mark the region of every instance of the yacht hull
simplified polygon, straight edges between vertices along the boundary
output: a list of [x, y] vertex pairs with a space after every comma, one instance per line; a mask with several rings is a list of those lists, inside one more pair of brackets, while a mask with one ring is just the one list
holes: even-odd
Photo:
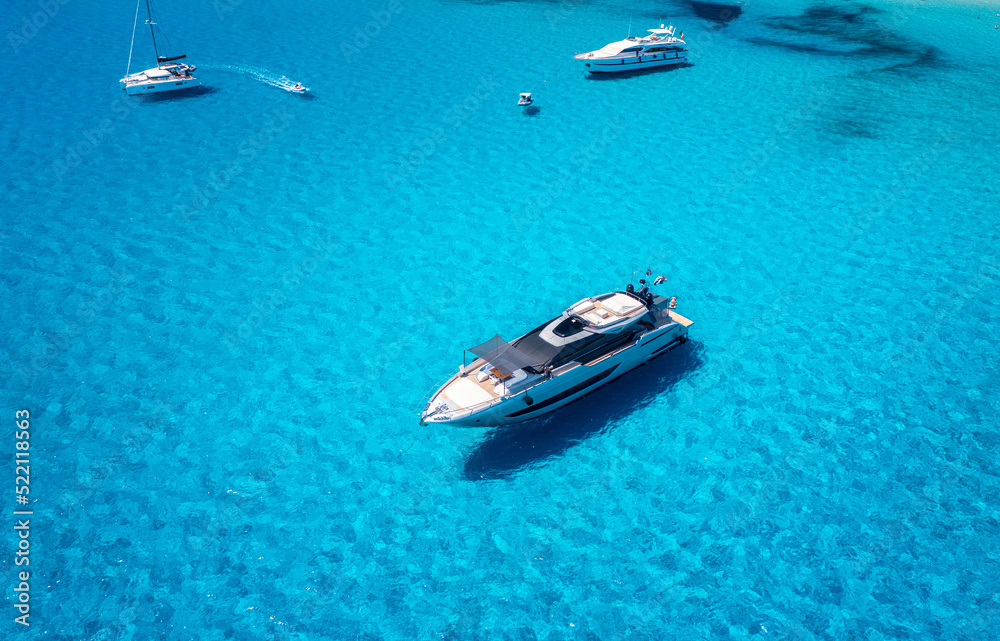
[[182, 90], [201, 86], [201, 81], [193, 77], [182, 78], [126, 84], [123, 87], [127, 95], [139, 95]]
[[573, 402], [621, 376], [631, 370], [673, 349], [687, 340], [687, 326], [675, 323], [643, 335], [633, 344], [596, 362], [586, 365], [579, 365], [545, 382], [513, 395], [482, 410], [472, 412], [465, 416], [438, 420], [431, 417], [424, 420], [429, 424], [443, 424], [460, 427], [484, 427], [508, 425], [538, 418]]
[[591, 73], [618, 73], [664, 66], [683, 64], [687, 59], [685, 54], [659, 54], [647, 56], [637, 56], [606, 59], [584, 59], [586, 70]]

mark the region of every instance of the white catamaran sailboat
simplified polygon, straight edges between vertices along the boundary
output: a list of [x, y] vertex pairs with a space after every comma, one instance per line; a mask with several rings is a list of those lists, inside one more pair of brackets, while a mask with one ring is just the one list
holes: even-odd
[[186, 55], [174, 56], [160, 56], [157, 49], [155, 26], [149, 0], [145, 0], [148, 18], [146, 22], [150, 27], [154, 52], [156, 59], [156, 67], [135, 73], [130, 73], [131, 62], [138, 16], [140, 5], [143, 0], [138, 0], [137, 5], [128, 65], [125, 77], [120, 80], [120, 87], [129, 95], [135, 95], [179, 90], [200, 86], [201, 82], [191, 74], [196, 70], [196, 66], [175, 62], [186, 58]]

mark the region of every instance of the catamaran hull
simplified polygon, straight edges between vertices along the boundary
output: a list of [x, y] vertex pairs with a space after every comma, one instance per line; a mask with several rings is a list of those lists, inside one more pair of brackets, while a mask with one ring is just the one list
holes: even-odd
[[686, 55], [674, 53], [658, 54], [647, 56], [636, 56], [612, 59], [584, 59], [586, 70], [591, 73], [618, 73], [663, 66], [678, 65], [686, 62]]
[[189, 78], [182, 78], [159, 81], [125, 85], [123, 88], [127, 95], [140, 95], [173, 91], [187, 89], [201, 86], [201, 81], [196, 78], [191, 77]]
[[457, 418], [438, 419], [431, 417], [425, 419], [426, 423], [462, 427], [484, 427], [508, 425], [538, 418], [571, 403], [623, 375], [629, 371], [673, 349], [687, 340], [687, 327], [676, 322], [659, 330], [643, 335], [639, 342], [611, 356], [589, 365], [581, 365], [546, 382], [509, 397], [482, 410]]

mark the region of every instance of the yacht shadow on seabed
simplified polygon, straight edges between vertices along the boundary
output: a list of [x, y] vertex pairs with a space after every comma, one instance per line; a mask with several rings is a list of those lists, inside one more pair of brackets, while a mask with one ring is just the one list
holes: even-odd
[[493, 429], [471, 452], [464, 465], [463, 476], [468, 480], [488, 480], [508, 478], [523, 470], [544, 464], [547, 459], [559, 455], [590, 437], [607, 431], [634, 411], [644, 408], [698, 370], [703, 365], [702, 346], [693, 340], [626, 374], [620, 378], [546, 417], [518, 424]]
[[196, 97], [208, 95], [218, 92], [219, 90], [210, 86], [204, 85], [200, 85], [175, 91], [159, 92], [147, 94], [140, 94], [136, 97], [142, 98], [147, 102], [152, 103], [167, 102], [188, 99]]

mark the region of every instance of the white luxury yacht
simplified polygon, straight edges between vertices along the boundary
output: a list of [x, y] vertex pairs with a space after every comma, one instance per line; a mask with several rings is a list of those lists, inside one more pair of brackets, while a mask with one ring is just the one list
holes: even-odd
[[553, 319], [510, 343], [497, 336], [469, 350], [478, 357], [462, 368], [431, 396], [422, 413], [422, 424], [446, 424], [471, 427], [500, 425], [533, 419], [566, 405], [634, 368], [685, 342], [691, 321], [671, 310], [672, 300], [651, 294], [645, 286], [635, 293], [630, 284], [626, 292], [614, 292], [581, 300]]
[[[154, 53], [156, 60], [157, 66], [137, 73], [130, 73], [132, 53], [131, 47], [128, 66], [125, 77], [120, 80], [120, 85], [127, 95], [133, 95], [173, 91], [201, 86], [201, 82], [191, 74], [196, 70], [196, 66], [175, 62], [186, 58], [186, 55], [174, 56], [160, 56], [157, 49], [155, 26], [150, 3], [146, 0], [148, 18], [146, 22], [150, 28]], [[138, 0], [134, 25], [132, 43], [134, 44], [139, 4], [143, 0]]]
[[674, 36], [675, 31], [673, 25], [666, 29], [662, 23], [659, 29], [649, 29], [650, 35], [643, 37], [632, 37], [608, 44], [599, 50], [575, 55], [574, 59], [583, 60], [588, 72], [595, 73], [609, 73], [629, 71], [667, 65], [683, 64], [688, 58], [682, 31], [679, 37]]

